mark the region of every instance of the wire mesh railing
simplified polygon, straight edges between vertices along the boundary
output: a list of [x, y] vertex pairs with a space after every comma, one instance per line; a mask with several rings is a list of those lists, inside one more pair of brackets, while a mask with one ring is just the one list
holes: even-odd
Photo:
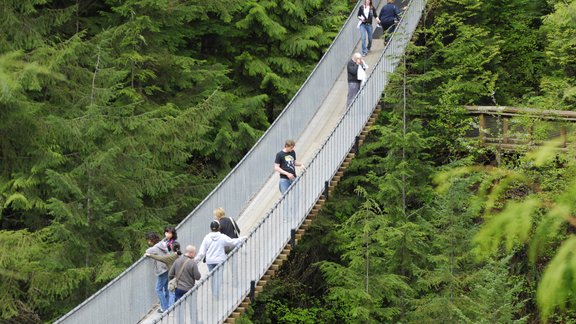
[[261, 278], [291, 238], [291, 231], [299, 227], [325, 189], [325, 182], [330, 180], [337, 171], [354, 144], [356, 136], [361, 132], [372, 113], [401, 58], [413, 34], [425, 5], [425, 0], [411, 0], [392, 38], [381, 55], [366, 83], [337, 125], [310, 162], [306, 172], [301, 175], [287, 192], [250, 233], [247, 241], [229, 255], [227, 260], [212, 271], [209, 276], [203, 279], [159, 319], [158, 323], [221, 323], [227, 318], [248, 294], [251, 286]]

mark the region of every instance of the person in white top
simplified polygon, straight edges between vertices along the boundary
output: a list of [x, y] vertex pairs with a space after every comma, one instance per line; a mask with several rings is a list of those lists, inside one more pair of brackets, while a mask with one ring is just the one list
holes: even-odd
[[[354, 53], [350, 61], [348, 61], [347, 66], [348, 93], [347, 98], [346, 107], [350, 106], [354, 98], [360, 89], [362, 80], [366, 79], [366, 75], [365, 70], [368, 66], [362, 58], [362, 55], [359, 53]], [[364, 74], [362, 77], [362, 72]]]
[[[226, 252], [226, 248], [233, 249], [248, 238], [244, 236], [237, 238], [231, 238], [226, 235], [219, 232], [220, 225], [217, 220], [213, 220], [210, 224], [211, 233], [207, 234], [204, 238], [199, 249], [198, 253], [194, 259], [197, 262], [201, 262], [205, 256], [207, 266], [210, 272], [221, 263], [226, 260], [227, 256]], [[220, 283], [222, 279], [222, 269], [212, 279], [212, 287], [213, 295], [217, 298], [219, 297]]]
[[357, 77], [360, 82], [361, 80], [361, 84], [360, 87], [362, 87], [366, 81], [367, 79], [367, 70], [369, 66], [368, 65], [365, 61], [361, 59], [359, 64], [358, 65], [358, 73]]
[[380, 23], [377, 13], [372, 3], [372, 0], [365, 0], [363, 5], [359, 7], [358, 16], [357, 14], [359, 20], [358, 24], [358, 28], [360, 29], [362, 44], [362, 56], [366, 56], [371, 49], [372, 39], [372, 25], [373, 19]]
[[220, 223], [215, 219], [210, 224], [211, 233], [207, 234], [204, 238], [197, 255], [195, 258], [196, 262], [201, 261], [206, 257], [206, 263], [210, 271], [225, 260], [227, 256], [225, 252], [226, 247], [232, 249], [242, 243], [246, 238], [245, 236], [237, 238], [231, 238], [226, 235], [219, 232]]

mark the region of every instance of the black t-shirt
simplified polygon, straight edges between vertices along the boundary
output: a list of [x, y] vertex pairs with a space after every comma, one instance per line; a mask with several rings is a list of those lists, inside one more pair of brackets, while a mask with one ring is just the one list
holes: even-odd
[[[287, 152], [281, 151], [277, 153], [275, 160], [275, 164], [279, 164], [281, 169], [287, 172], [292, 173], [295, 177], [296, 175], [295, 165], [296, 155], [295, 151]], [[288, 178], [285, 174], [280, 174], [281, 179], [282, 178]]]

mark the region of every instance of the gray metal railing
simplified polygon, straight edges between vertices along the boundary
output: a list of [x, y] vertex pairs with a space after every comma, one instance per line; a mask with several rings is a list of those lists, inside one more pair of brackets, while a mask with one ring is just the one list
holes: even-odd
[[[303, 85], [277, 119], [248, 153], [225, 178], [177, 227], [179, 237], [185, 239], [187, 243], [199, 246], [212, 218], [212, 209], [224, 205], [228, 216], [237, 217], [273, 173], [272, 168], [274, 156], [282, 147], [285, 139], [289, 138], [298, 139], [318, 110], [339, 76], [359, 40], [359, 34], [356, 29], [356, 14], [360, 3], [358, 3], [333, 43]], [[140, 259], [115, 279], [68, 313], [56, 321], [56, 323], [136, 323], [158, 302], [154, 289], [156, 279], [152, 274], [150, 259]], [[264, 176], [268, 170], [268, 176]]]
[[366, 83], [331, 134], [308, 164], [308, 170], [300, 176], [288, 191], [250, 233], [247, 241], [230, 254], [226, 262], [220, 265], [207, 277], [202, 280], [159, 319], [159, 323], [222, 323], [250, 292], [251, 282], [259, 280], [269, 268], [290, 239], [291, 230], [298, 228], [323, 192], [325, 181], [329, 181], [337, 171], [354, 144], [356, 136], [361, 132], [381, 97], [390, 75], [396, 68], [413, 34], [425, 5], [426, 0], [412, 0], [409, 5], [394, 35], [380, 57]]

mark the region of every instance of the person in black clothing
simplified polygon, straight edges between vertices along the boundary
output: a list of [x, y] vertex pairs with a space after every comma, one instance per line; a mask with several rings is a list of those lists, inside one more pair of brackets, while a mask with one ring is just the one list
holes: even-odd
[[361, 82], [358, 77], [358, 71], [359, 67], [363, 68], [367, 66], [362, 57], [360, 53], [354, 53], [351, 60], [347, 64], [347, 69], [348, 91], [346, 107], [348, 107], [352, 102], [352, 101], [358, 92], [360, 88]]
[[296, 178], [296, 171], [295, 166], [301, 166], [305, 170], [305, 165], [296, 160], [296, 154], [294, 150], [295, 144], [294, 140], [286, 140], [283, 150], [282, 150], [276, 154], [274, 166], [274, 170], [280, 174], [280, 178], [279, 187], [281, 193], [284, 194], [288, 189], [292, 183]]
[[[213, 211], [214, 217], [220, 224], [219, 229], [220, 233], [224, 234], [231, 238], [239, 238], [240, 230], [234, 220], [225, 216], [225, 212], [222, 207], [218, 207]], [[228, 254], [233, 248], [225, 248], [225, 252]]]
[[175, 228], [171, 226], [166, 226], [164, 229], [165, 238], [161, 241], [165, 243], [169, 253], [173, 251], [173, 243], [176, 242], [177, 238], [177, 233]]
[[373, 19], [379, 22], [376, 10], [373, 5], [371, 0], [365, 0], [363, 5], [359, 9], [358, 13], [358, 17], [360, 21], [358, 27], [360, 29], [362, 44], [362, 56], [366, 56], [371, 49], [372, 41], [372, 23]]
[[382, 27], [385, 34], [385, 42], [387, 42], [390, 36], [389, 35], [393, 33], [395, 29], [396, 24], [399, 20], [401, 11], [398, 9], [394, 3], [394, 0], [388, 0], [386, 5], [382, 7], [379, 17], [380, 22]]
[[215, 219], [219, 221], [220, 225], [219, 231], [224, 234], [231, 238], [239, 238], [240, 231], [233, 219], [225, 216], [225, 212], [222, 207], [218, 207], [213, 211]]

